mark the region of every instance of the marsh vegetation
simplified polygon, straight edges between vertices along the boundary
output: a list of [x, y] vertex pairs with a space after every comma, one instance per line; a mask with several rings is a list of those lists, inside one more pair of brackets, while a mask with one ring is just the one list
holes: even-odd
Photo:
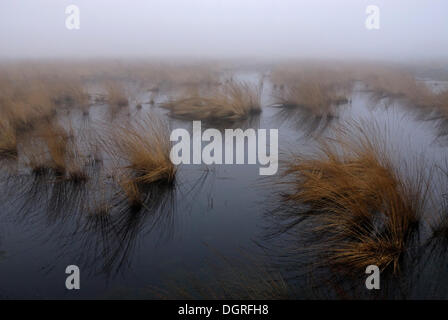
[[[9, 227], [26, 237], [24, 248], [34, 241], [46, 249], [48, 260], [63, 254], [89, 270], [93, 276], [100, 274], [117, 285], [132, 286], [130, 271], [151, 269], [143, 279], [158, 289], [155, 296], [207, 298], [259, 298], [350, 297], [350, 289], [362, 287], [365, 267], [371, 264], [379, 266], [391, 288], [382, 293], [387, 297], [416, 296], [412, 290], [394, 289], [394, 284], [420, 280], [443, 265], [447, 234], [445, 194], [448, 178], [445, 159], [445, 143], [438, 138], [447, 118], [448, 86], [442, 81], [433, 86], [403, 66], [317, 62], [280, 63], [240, 70], [230, 63], [199, 63], [76, 61], [75, 62], [5, 63], [0, 66], [0, 142], [2, 217]], [[170, 159], [171, 142], [169, 138], [172, 129], [182, 127], [191, 130], [191, 120], [201, 120], [217, 129], [248, 126], [280, 129], [280, 175], [261, 181], [251, 166], [174, 166]], [[201, 264], [205, 258], [204, 241], [231, 255], [242, 245], [262, 256], [262, 261], [250, 265], [244, 255], [236, 256], [241, 263], [226, 260], [227, 273], [218, 267], [212, 274]], [[191, 277], [178, 275], [173, 288], [159, 281], [163, 270], [173, 277], [184, 265], [196, 270], [200, 275]], [[415, 135], [410, 144], [396, 134], [387, 134], [389, 127], [385, 118]], [[434, 285], [428, 295], [445, 297], [448, 291]], [[36, 235], [26, 227], [31, 224], [38, 230]], [[104, 292], [106, 285], [100, 281], [98, 292]], [[411, 275], [422, 270], [424, 274], [418, 279]], [[124, 277], [123, 283], [116, 280], [118, 273]], [[429, 265], [431, 257], [438, 261]]]

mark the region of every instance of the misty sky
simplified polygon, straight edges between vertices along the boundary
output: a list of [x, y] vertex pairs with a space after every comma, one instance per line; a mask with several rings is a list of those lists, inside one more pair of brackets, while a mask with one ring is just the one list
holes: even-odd
[[[79, 57], [102, 56], [119, 57], [126, 56], [149, 57], [180, 56], [209, 57], [227, 57], [250, 56], [271, 58], [292, 57], [358, 57], [402, 59], [415, 58], [445, 58], [448, 54], [448, 1], [444, 0], [319, 0], [135, 0], [0, 0], [0, 57]], [[70, 4], [76, 4], [80, 10], [80, 29], [70, 31], [65, 26], [65, 7]], [[380, 29], [368, 31], [365, 26], [367, 5], [377, 5], [380, 9]]]

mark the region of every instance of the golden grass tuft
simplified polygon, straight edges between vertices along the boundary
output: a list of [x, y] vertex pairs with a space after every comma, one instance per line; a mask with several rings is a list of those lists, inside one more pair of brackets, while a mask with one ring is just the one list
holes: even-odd
[[347, 272], [363, 272], [368, 265], [375, 264], [382, 270], [390, 268], [396, 273], [400, 268], [400, 260], [405, 252], [411, 236], [418, 226], [422, 211], [425, 204], [427, 183], [423, 176], [418, 174], [412, 178], [401, 176], [389, 157], [385, 142], [375, 137], [375, 130], [363, 129], [364, 123], [338, 129], [336, 138], [320, 143], [319, 152], [314, 156], [296, 156], [289, 163], [284, 175], [293, 176], [291, 183], [295, 191], [285, 194], [285, 200], [300, 203], [306, 208], [301, 212], [297, 212], [297, 218], [310, 217], [314, 224], [312, 232], [326, 236], [322, 246], [327, 263], [331, 266], [339, 267]]
[[84, 182], [88, 180], [88, 176], [84, 169], [85, 162], [85, 158], [82, 154], [76, 142], [76, 138], [72, 129], [68, 130], [55, 121], [40, 121], [36, 126], [34, 130], [23, 140], [22, 147], [22, 151], [28, 165], [34, 173], [39, 174], [53, 172], [59, 178], [75, 182]]
[[131, 204], [138, 204], [141, 200], [141, 187], [147, 185], [154, 183], [163, 183], [170, 184], [174, 182], [176, 171], [176, 166], [170, 161], [171, 142], [169, 139], [169, 129], [167, 123], [155, 116], [148, 115], [136, 124], [123, 125], [115, 129], [111, 134], [110, 139], [107, 143], [109, 153], [112, 157], [119, 168], [119, 183], [125, 192]]
[[175, 99], [163, 104], [162, 107], [170, 110], [170, 115], [177, 118], [193, 120], [201, 120], [213, 122], [228, 121], [234, 121], [246, 119], [251, 115], [261, 113], [261, 87], [252, 86], [246, 82], [230, 81], [209, 91], [205, 94], [200, 93], [198, 89], [190, 91], [186, 97]]
[[7, 120], [14, 129], [19, 132], [23, 130], [30, 129], [37, 120], [44, 118], [48, 118], [54, 115], [54, 107], [50, 92], [44, 83], [20, 78], [18, 79], [0, 79], [0, 111], [2, 118]]

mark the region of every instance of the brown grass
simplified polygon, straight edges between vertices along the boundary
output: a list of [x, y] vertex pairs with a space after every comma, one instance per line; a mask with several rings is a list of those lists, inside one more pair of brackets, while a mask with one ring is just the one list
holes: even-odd
[[87, 162], [87, 157], [83, 153], [77, 142], [72, 129], [71, 129], [70, 138], [67, 144], [66, 157], [66, 172], [67, 170], [66, 180], [68, 180], [77, 183], [81, 183], [86, 182], [89, 178], [88, 174], [87, 174], [85, 166]]
[[40, 119], [47, 117], [47, 118], [54, 114], [54, 104], [53, 104], [50, 92], [44, 83], [21, 78], [17, 79], [0, 79], [0, 111], [2, 118], [6, 120], [18, 131], [31, 128], [34, 122]]
[[365, 73], [360, 76], [361, 79], [373, 96], [375, 100], [386, 98], [391, 99], [404, 99], [419, 107], [433, 107], [435, 94], [423, 83], [416, 81], [415, 76], [407, 71], [395, 68], [386, 69], [383, 67], [378, 66], [377, 68], [370, 70], [364, 71]]
[[364, 83], [368, 92], [370, 92], [372, 100], [377, 103], [382, 100], [389, 102], [400, 100], [413, 107], [419, 108], [418, 110], [427, 112], [436, 111], [446, 116], [448, 113], [448, 90], [438, 91], [433, 91], [426, 85], [424, 81], [418, 81], [412, 72], [402, 67], [392, 66], [387, 68], [379, 65], [363, 68], [359, 68], [356, 73], [356, 77]]
[[338, 130], [336, 139], [322, 142], [316, 155], [304, 157], [300, 156], [295, 157], [289, 162], [285, 175], [295, 177], [290, 182], [295, 190], [285, 195], [285, 200], [302, 203], [306, 209], [297, 213], [297, 217], [310, 217], [314, 222], [313, 233], [328, 235], [321, 247], [325, 249], [326, 263], [332, 266], [340, 266], [342, 270], [349, 271], [363, 272], [368, 265], [373, 264], [383, 269], [390, 268], [396, 273], [400, 268], [400, 260], [406, 250], [411, 235], [417, 228], [425, 202], [426, 196], [427, 181], [418, 174], [411, 178], [401, 176], [389, 157], [385, 142], [375, 137], [375, 130], [362, 129], [366, 124], [359, 124]]
[[142, 191], [139, 184], [135, 181], [135, 179], [131, 177], [122, 176], [118, 178], [118, 182], [120, 186], [123, 190], [130, 206], [134, 208], [138, 209], [142, 207], [143, 203]]
[[391, 102], [397, 100], [404, 101], [409, 105], [428, 112], [437, 111], [444, 115], [448, 114], [448, 90], [436, 92], [432, 90], [422, 81], [418, 81], [411, 69], [398, 65], [366, 62], [362, 63], [356, 62], [352, 63], [330, 62], [323, 63], [309, 62], [303, 62], [277, 66], [270, 76], [274, 86], [277, 104], [287, 107], [302, 107], [319, 115], [335, 113], [335, 106], [348, 102], [354, 81], [361, 81], [375, 103], [380, 101]]
[[115, 128], [106, 144], [108, 147], [108, 151], [119, 168], [119, 183], [124, 190], [131, 204], [138, 204], [141, 200], [140, 191], [142, 186], [154, 183], [173, 183], [176, 172], [176, 168], [171, 161], [169, 156], [171, 148], [171, 143], [169, 139], [169, 131], [167, 123], [155, 116], [148, 115], [135, 125], [129, 124]]
[[200, 93], [198, 89], [191, 91], [184, 97], [172, 100], [162, 105], [165, 108], [169, 109], [172, 116], [178, 118], [193, 120], [220, 121], [234, 121], [246, 119], [253, 114], [261, 113], [261, 87], [255, 87], [245, 82], [229, 81], [220, 87], [210, 90], [205, 94]]
[[49, 122], [43, 122], [38, 125], [33, 134], [44, 142], [45, 149], [41, 151], [43, 153], [48, 152], [48, 161], [46, 165], [48, 168], [53, 170], [59, 175], [65, 174], [66, 169], [66, 165], [67, 145], [69, 138], [67, 131], [60, 125], [53, 121]]
[[22, 144], [22, 151], [26, 160], [26, 164], [31, 168], [34, 173], [41, 173], [52, 172], [56, 174], [59, 178], [76, 182], [82, 182], [87, 180], [88, 176], [84, 169], [84, 165], [86, 160], [82, 154], [76, 142], [73, 129], [66, 129], [55, 121], [41, 121], [36, 126], [34, 130], [25, 138]]
[[274, 84], [276, 100], [276, 104], [286, 107], [296, 107], [305, 108], [314, 113], [319, 115], [332, 113], [335, 106], [347, 103], [353, 86], [353, 81], [346, 69], [340, 69], [330, 65], [311, 64], [303, 64], [280, 66], [274, 69], [271, 75], [271, 79]]
[[113, 82], [109, 81], [106, 85], [106, 99], [109, 105], [109, 110], [111, 118], [115, 118], [118, 113], [125, 107], [129, 105], [129, 101], [127, 96], [126, 91], [122, 84], [118, 82]]
[[88, 113], [89, 101], [89, 96], [80, 78], [63, 69], [53, 69], [44, 62], [34, 64], [24, 63], [19, 64], [0, 64], [0, 113], [14, 128], [19, 133], [26, 130], [32, 129], [33, 125], [43, 119], [51, 119], [56, 113], [57, 107], [77, 107]]
[[327, 88], [322, 84], [318, 82], [304, 82], [295, 86], [286, 88], [277, 99], [277, 104], [278, 104], [284, 107], [297, 107], [304, 108], [318, 115], [328, 114], [333, 115], [335, 106], [349, 102], [347, 96], [338, 94], [334, 90]]
[[129, 103], [126, 93], [126, 92], [123, 86], [117, 82], [111, 82], [106, 85], [106, 89], [108, 102], [111, 106], [123, 107], [128, 105]]
[[57, 106], [76, 107], [82, 110], [83, 112], [88, 113], [89, 103], [89, 95], [86, 89], [80, 80], [68, 78], [68, 79], [61, 78], [59, 79], [53, 79], [51, 84], [50, 89], [52, 93], [53, 101]]

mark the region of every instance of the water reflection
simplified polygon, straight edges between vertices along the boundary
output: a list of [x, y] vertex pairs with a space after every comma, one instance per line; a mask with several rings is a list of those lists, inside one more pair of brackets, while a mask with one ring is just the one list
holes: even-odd
[[[141, 208], [137, 209], [129, 205], [125, 195], [117, 183], [99, 167], [92, 166], [89, 175], [89, 182], [77, 183], [67, 180], [62, 180], [50, 172], [34, 174], [9, 175], [2, 180], [2, 189], [8, 191], [4, 196], [4, 204], [10, 219], [27, 226], [35, 232], [32, 238], [42, 239], [46, 242], [55, 244], [58, 249], [58, 256], [71, 256], [79, 267], [91, 274], [102, 274], [109, 277], [125, 272], [132, 264], [134, 254], [142, 239], [149, 237], [156, 242], [168, 241], [174, 237], [178, 207], [178, 203], [182, 203], [181, 208], [183, 214], [188, 214], [189, 208], [212, 176], [213, 170], [204, 170], [193, 179], [180, 176], [174, 185], [152, 184], [145, 186], [141, 191], [144, 196]], [[42, 228], [48, 232], [40, 234]], [[53, 266], [46, 267], [51, 270]]]
[[304, 108], [296, 106], [276, 106], [277, 110], [274, 116], [276, 121], [280, 126], [286, 123], [291, 124], [295, 130], [299, 130], [303, 132], [305, 136], [318, 135], [316, 136], [323, 134], [331, 123], [339, 120], [339, 116], [335, 112], [321, 113], [317, 113], [312, 111], [307, 108]]

